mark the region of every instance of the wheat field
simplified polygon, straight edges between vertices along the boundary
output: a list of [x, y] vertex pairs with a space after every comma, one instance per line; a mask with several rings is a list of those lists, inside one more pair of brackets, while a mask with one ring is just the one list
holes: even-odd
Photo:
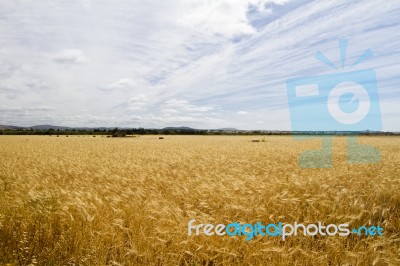
[[[116, 138], [77, 136], [1, 136], [0, 144], [0, 264], [5, 265], [400, 265], [400, 137], [360, 137], [360, 143], [368, 143], [380, 149], [382, 160], [377, 164], [350, 164], [346, 162], [346, 137], [335, 137], [333, 143], [333, 167], [326, 169], [303, 169], [298, 166], [298, 156], [302, 151], [320, 147], [319, 141], [295, 141], [291, 136], [166, 136], [160, 141], [157, 136], [144, 136], [128, 138]], [[325, 223], [348, 223], [352, 226], [379, 225], [384, 228], [384, 236], [297, 236], [290, 237], [283, 241], [279, 238], [258, 236], [248, 242], [242, 236], [188, 236], [188, 222], [195, 218], [197, 223], [217, 223], [271, 221], [314, 223], [318, 221]], [[264, 140], [256, 143], [251, 141], [256, 138]]]

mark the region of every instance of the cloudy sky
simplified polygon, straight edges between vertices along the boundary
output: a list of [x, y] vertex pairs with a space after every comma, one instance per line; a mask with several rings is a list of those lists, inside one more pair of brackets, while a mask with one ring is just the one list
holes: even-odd
[[[286, 81], [291, 78], [317, 76], [346, 72], [368, 48], [373, 55], [350, 70], [374, 69], [377, 77], [383, 130], [400, 131], [400, 2], [396, 0], [335, 1], [273, 0], [183, 0], [156, 1], [58, 0], [0, 0], [0, 124], [27, 126], [42, 124], [69, 126], [101, 126], [140, 127], [189, 126], [197, 128], [235, 127], [241, 129], [291, 129], [291, 124]], [[348, 39], [346, 58], [343, 70], [338, 40]], [[322, 63], [314, 57], [320, 50], [337, 68]]]

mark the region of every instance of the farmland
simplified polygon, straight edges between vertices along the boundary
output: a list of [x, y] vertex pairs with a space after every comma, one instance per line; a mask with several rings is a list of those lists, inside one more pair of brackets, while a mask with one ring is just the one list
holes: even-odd
[[[225, 264], [238, 265], [246, 264], [263, 265], [400, 265], [400, 137], [360, 137], [360, 143], [367, 143], [379, 148], [382, 158], [378, 164], [350, 164], [346, 162], [346, 137], [335, 137], [333, 143], [333, 167], [325, 169], [301, 169], [296, 161], [303, 150], [317, 149], [321, 145], [315, 140], [297, 141], [288, 136], [166, 136], [161, 141], [157, 135], [131, 138], [115, 138], [79, 136], [62, 137], [36, 136], [0, 136], [0, 264], [25, 265], [217, 265]], [[256, 237], [250, 241], [241, 236], [188, 236], [187, 225], [192, 218], [198, 223], [226, 224], [232, 222], [255, 223], [259, 221], [317, 223], [348, 223], [352, 226], [379, 225], [384, 228], [384, 236], [291, 236], [284, 241], [276, 237]], [[252, 142], [255, 137], [263, 141]]]

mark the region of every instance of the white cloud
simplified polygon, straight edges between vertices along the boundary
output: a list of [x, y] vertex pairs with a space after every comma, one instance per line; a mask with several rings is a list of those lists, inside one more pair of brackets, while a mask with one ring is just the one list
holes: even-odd
[[175, 110], [187, 112], [206, 112], [210, 111], [214, 109], [213, 107], [203, 106], [196, 106], [191, 104], [186, 100], [182, 100], [172, 99], [165, 102], [165, 106], [168, 108]]
[[48, 91], [50, 86], [45, 80], [32, 74], [30, 69], [23, 66], [17, 63], [6, 61], [1, 61], [0, 57], [0, 97], [4, 96], [9, 99], [17, 99], [21, 98], [25, 94], [30, 94], [32, 99], [36, 97], [42, 93]]
[[84, 51], [82, 51], [78, 49], [63, 49], [62, 51], [54, 55], [54, 59], [56, 62], [63, 63], [69, 63], [78, 64], [83, 63], [87, 61], [87, 59], [83, 52]]
[[55, 108], [48, 106], [42, 106], [30, 107], [12, 106], [2, 106], [4, 105], [0, 106], [0, 111], [3, 112], [11, 112], [36, 111], [54, 111], [55, 109]]
[[246, 111], [245, 111], [241, 110], [243, 111], [238, 111], [237, 114], [241, 115], [245, 115], [250, 114]]
[[186, 2], [186, 11], [183, 16], [179, 21], [187, 27], [192, 27], [199, 31], [206, 33], [216, 34], [231, 38], [242, 35], [247, 35], [256, 33], [255, 28], [251, 25], [247, 16], [250, 5], [260, 12], [266, 12], [266, 4], [274, 3], [281, 5], [289, 1], [281, 0], [229, 0], [209, 1], [195, 0]]
[[[116, 3], [110, 0], [88, 1], [52, 1], [0, 1], [1, 28], [0, 33], [0, 103], [4, 106], [58, 106], [47, 115], [34, 116], [23, 111], [18, 115], [0, 113], [1, 120], [20, 125], [52, 122], [57, 124], [84, 125], [88, 119], [92, 124], [116, 126], [131, 125], [155, 127], [169, 123], [179, 123], [202, 127], [220, 127], [286, 129], [290, 128], [285, 82], [289, 77], [321, 75], [332, 71], [314, 59], [315, 51], [320, 50], [336, 63], [341, 63], [337, 43], [338, 38], [349, 38], [348, 62], [353, 62], [366, 48], [371, 48], [375, 57], [353, 69], [376, 68], [385, 130], [400, 130], [400, 114], [393, 107], [400, 103], [397, 71], [400, 60], [400, 41], [396, 34], [400, 29], [400, 20], [397, 14], [400, 7], [398, 2], [377, 0], [353, 2], [343, 0], [333, 1], [229, 0], [213, 1], [120, 1]], [[251, 110], [251, 115], [238, 115], [245, 110]], [[256, 124], [261, 117], [265, 124]]]
[[170, 108], [163, 108], [159, 111], [161, 111], [161, 113], [168, 115], [168, 116], [172, 114], [178, 114], [179, 112], [178, 110]]
[[144, 81], [142, 79], [138, 78], [134, 80], [130, 78], [123, 78], [103, 88], [101, 88], [101, 90], [108, 91], [118, 90], [129, 91], [134, 91], [138, 89], [140, 89], [139, 90], [148, 86], [148, 84]]
[[135, 83], [132, 79], [124, 78], [125, 79], [121, 79], [117, 82], [111, 85], [113, 86], [121, 88], [128, 88], [132, 87], [136, 85], [136, 81]]
[[147, 106], [148, 102], [147, 96], [144, 94], [139, 94], [139, 95], [132, 97], [128, 100], [128, 105], [129, 103], [128, 110], [136, 111], [141, 110], [142, 110]]

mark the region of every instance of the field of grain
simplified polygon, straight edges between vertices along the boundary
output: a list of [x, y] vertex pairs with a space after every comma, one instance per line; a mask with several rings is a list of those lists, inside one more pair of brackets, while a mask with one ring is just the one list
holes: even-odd
[[[333, 145], [333, 167], [329, 169], [300, 169], [297, 163], [298, 154], [307, 149], [318, 148], [317, 141], [296, 141], [288, 136], [266, 136], [262, 142], [252, 142], [255, 136], [166, 136], [162, 141], [156, 136], [143, 136], [132, 138], [116, 138], [73, 136], [28, 136], [1, 136], [0, 141], [0, 264], [21, 265], [270, 265], [400, 265], [400, 137], [361, 137], [360, 143], [369, 143], [380, 149], [382, 158], [379, 164], [347, 164], [346, 159], [346, 137], [335, 137]], [[238, 236], [188, 236], [187, 226], [190, 219], [196, 219], [196, 223], [228, 223], [237, 221], [247, 223], [265, 222], [342, 223], [348, 223], [352, 226], [379, 225], [384, 228], [384, 236], [355, 236], [341, 237], [303, 236], [289, 237], [284, 241], [276, 237], [256, 237], [250, 241]]]

